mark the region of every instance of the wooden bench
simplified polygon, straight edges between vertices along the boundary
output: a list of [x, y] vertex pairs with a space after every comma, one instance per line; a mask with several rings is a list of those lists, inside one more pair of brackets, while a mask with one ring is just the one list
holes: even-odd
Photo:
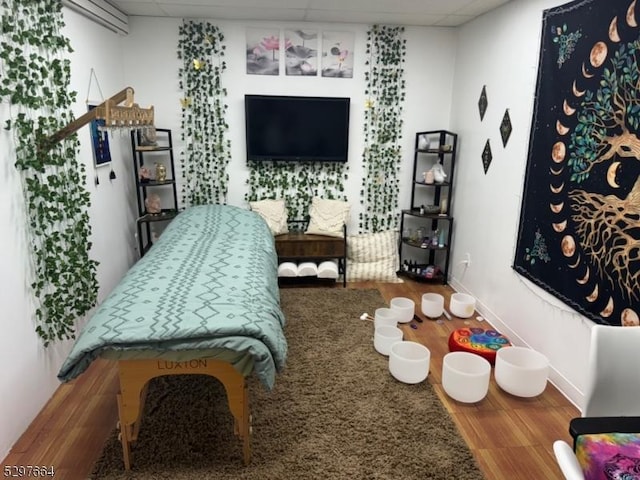
[[[338, 272], [343, 276], [343, 286], [346, 287], [347, 253], [347, 240], [346, 225], [343, 228], [343, 237], [335, 237], [322, 235], [306, 234], [301, 230], [290, 231], [289, 233], [276, 236], [275, 239], [276, 249], [279, 263], [287, 261], [298, 262], [305, 261], [320, 262], [328, 260], [337, 260], [338, 264]], [[308, 277], [288, 277], [295, 281], [299, 282]], [[306, 221], [293, 221], [296, 223], [301, 223]]]

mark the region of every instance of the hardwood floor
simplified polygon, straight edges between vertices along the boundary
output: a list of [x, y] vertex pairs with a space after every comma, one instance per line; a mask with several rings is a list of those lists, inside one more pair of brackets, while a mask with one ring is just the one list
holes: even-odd
[[[563, 478], [556, 464], [551, 445], [557, 439], [571, 440], [567, 430], [570, 419], [579, 415], [579, 411], [549, 383], [543, 395], [532, 399], [518, 398], [501, 391], [492, 378], [488, 395], [482, 402], [469, 405], [456, 402], [448, 398], [441, 386], [442, 357], [448, 352], [447, 339], [453, 330], [466, 326], [488, 327], [474, 319], [464, 320], [455, 318], [450, 321], [437, 322], [426, 320], [414, 330], [403, 324], [405, 338], [423, 343], [431, 350], [431, 365], [428, 380], [451, 415], [478, 462], [487, 480], [515, 480], [532, 478], [550, 480]], [[115, 363], [99, 359], [79, 378], [60, 387], [2, 462], [2, 472], [5, 465], [25, 465], [54, 466], [56, 480], [86, 480], [94, 462], [101, 452], [103, 443], [116, 424], [117, 419], [116, 394], [118, 389]], [[387, 302], [395, 296], [405, 296], [415, 300], [418, 313], [422, 294], [431, 291], [441, 293], [447, 298], [453, 292], [449, 287], [407, 281], [399, 284], [382, 284], [367, 282], [348, 284], [348, 288], [378, 288]]]

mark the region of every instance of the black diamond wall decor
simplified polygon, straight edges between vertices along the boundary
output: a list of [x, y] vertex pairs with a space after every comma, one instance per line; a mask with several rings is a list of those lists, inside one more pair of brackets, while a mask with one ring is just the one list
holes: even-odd
[[484, 169], [484, 173], [486, 174], [488, 170], [492, 160], [492, 154], [490, 145], [490, 141], [488, 138], [482, 154], [482, 160]]
[[482, 121], [486, 112], [488, 105], [488, 101], [486, 91], [486, 84], [482, 89], [478, 104], [480, 116], [481, 121]]
[[509, 138], [512, 131], [512, 126], [508, 109], [506, 109], [500, 126], [500, 131], [504, 148], [506, 146]]

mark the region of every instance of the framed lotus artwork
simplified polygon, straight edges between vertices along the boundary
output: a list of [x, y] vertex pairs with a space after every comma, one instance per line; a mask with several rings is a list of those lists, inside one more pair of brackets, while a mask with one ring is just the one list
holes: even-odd
[[246, 28], [246, 70], [247, 74], [263, 75], [279, 75], [280, 53], [280, 29]]
[[354, 54], [355, 33], [351, 32], [323, 32], [322, 41], [322, 77], [345, 78], [353, 78]]
[[317, 76], [318, 70], [318, 31], [311, 29], [291, 29], [285, 31], [284, 37], [285, 53], [285, 71], [286, 75], [297, 76]]

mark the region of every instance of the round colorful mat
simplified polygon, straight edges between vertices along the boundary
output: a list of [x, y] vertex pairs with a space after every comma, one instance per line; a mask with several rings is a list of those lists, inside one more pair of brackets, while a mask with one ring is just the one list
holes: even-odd
[[495, 362], [496, 351], [503, 347], [512, 345], [506, 337], [495, 330], [491, 329], [475, 328], [466, 327], [454, 330], [449, 337], [448, 343], [450, 351], [463, 351], [477, 354], [488, 360], [493, 365]]

